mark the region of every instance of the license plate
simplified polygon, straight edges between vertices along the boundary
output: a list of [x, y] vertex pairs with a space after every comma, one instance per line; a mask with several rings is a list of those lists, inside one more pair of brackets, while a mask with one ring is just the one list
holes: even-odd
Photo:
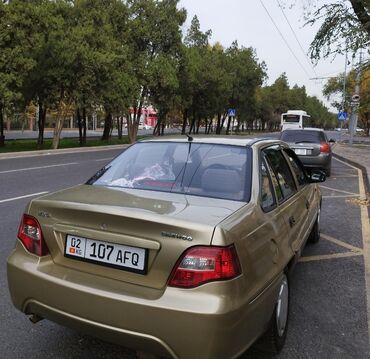
[[298, 155], [307, 155], [307, 150], [305, 149], [294, 149], [294, 152]]
[[108, 266], [138, 273], [145, 274], [147, 267], [147, 250], [142, 248], [135, 247], [102, 241], [95, 240], [72, 235], [66, 235], [65, 252], [65, 256], [71, 258], [90, 262], [101, 265]]

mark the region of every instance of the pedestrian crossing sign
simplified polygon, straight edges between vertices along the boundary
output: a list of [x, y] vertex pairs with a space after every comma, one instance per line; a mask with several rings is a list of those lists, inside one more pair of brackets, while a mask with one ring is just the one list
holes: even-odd
[[347, 112], [339, 112], [338, 115], [338, 119], [339, 121], [343, 121], [347, 120], [348, 115]]
[[228, 116], [231, 117], [235, 117], [236, 115], [236, 110], [234, 109], [228, 109]]

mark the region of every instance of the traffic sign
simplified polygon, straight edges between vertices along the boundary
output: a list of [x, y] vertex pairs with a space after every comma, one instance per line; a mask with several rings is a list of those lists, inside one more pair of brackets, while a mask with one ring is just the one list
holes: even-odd
[[347, 112], [339, 112], [337, 117], [339, 121], [343, 121], [347, 120], [348, 115]]
[[360, 95], [358, 94], [354, 94], [351, 99], [352, 99], [353, 102], [359, 102], [360, 100]]
[[234, 109], [228, 109], [228, 116], [231, 117], [235, 117], [236, 115], [236, 110]]

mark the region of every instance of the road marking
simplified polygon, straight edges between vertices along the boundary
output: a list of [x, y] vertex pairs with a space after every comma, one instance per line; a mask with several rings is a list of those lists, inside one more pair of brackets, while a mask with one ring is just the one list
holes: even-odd
[[362, 256], [363, 254], [362, 250], [361, 252], [349, 252], [339, 253], [324, 255], [309, 256], [305, 257], [301, 257], [299, 260], [299, 262], [308, 262], [325, 260], [341, 258], [346, 258], [351, 257]]
[[323, 234], [321, 234], [321, 238], [342, 247], [350, 250], [350, 252], [345, 252], [337, 253], [322, 255], [318, 255], [302, 257], [299, 260], [299, 262], [310, 262], [314, 261], [334, 259], [341, 258], [355, 257], [358, 256], [363, 255], [363, 251], [361, 248], [353, 246], [345, 242], [339, 240], [327, 235]]
[[97, 162], [104, 161], [108, 161], [109, 159], [109, 161], [113, 159], [113, 157], [109, 157], [111, 158], [95, 159], [97, 160], [93, 160]]
[[333, 176], [333, 178], [356, 178], [359, 176], [355, 175], [337, 175]]
[[45, 191], [43, 192], [36, 193], [20, 196], [11, 198], [2, 200], [0, 200], [0, 204], [3, 203], [14, 201], [21, 199], [28, 198], [28, 197], [32, 197], [41, 195], [49, 193], [47, 192], [49, 191]]
[[12, 170], [0, 171], [0, 174], [11, 173], [17, 172], [34, 170], [47, 168], [58, 167], [62, 166], [75, 165], [80, 164], [76, 162], [71, 162], [73, 163], [68, 163], [51, 165], [34, 167], [28, 168], [24, 168]]
[[333, 198], [347, 198], [358, 197], [361, 195], [335, 195], [331, 196], [323, 196], [321, 197], [326, 199], [330, 198], [328, 199]]
[[350, 195], [353, 195], [357, 196], [358, 194], [359, 193], [350, 192], [342, 190], [336, 189], [331, 188], [323, 185], [320, 185], [320, 187], [325, 189], [333, 191], [342, 193]]
[[337, 161], [342, 163], [343, 164], [356, 170], [358, 174], [358, 168], [350, 164], [335, 157], [332, 158]]
[[321, 234], [321, 237], [328, 241], [345, 248], [351, 250], [351, 251], [355, 251], [359, 252], [360, 250], [362, 253], [362, 248], [356, 247], [351, 245], [347, 243], [334, 238], [325, 234]]
[[[370, 222], [369, 220], [367, 206], [360, 205], [361, 216], [362, 230], [362, 236], [364, 257], [365, 277], [366, 290], [367, 306], [367, 313], [368, 329], [369, 341], [370, 339], [370, 262], [369, 264], [370, 258]], [[361, 171], [358, 168], [359, 182], [359, 190], [361, 198], [366, 199], [366, 195], [364, 183]]]

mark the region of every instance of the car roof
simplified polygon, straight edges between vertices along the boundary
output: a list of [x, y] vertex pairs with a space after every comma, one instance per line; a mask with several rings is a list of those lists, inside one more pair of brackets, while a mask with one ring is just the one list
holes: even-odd
[[306, 128], [297, 129], [299, 128], [288, 128], [282, 131], [282, 132], [287, 131], [319, 131], [324, 132], [324, 130], [320, 128], [308, 127], [304, 127]]
[[[266, 138], [246, 138], [242, 136], [219, 136], [215, 137], [211, 136], [203, 137], [193, 136], [191, 142], [194, 143], [217, 144], [227, 145], [242, 146], [251, 146], [257, 143], [269, 144], [280, 143], [282, 141]], [[186, 143], [190, 141], [187, 136], [178, 136], [176, 137], [169, 137], [143, 140], [139, 142], [182, 142]]]

